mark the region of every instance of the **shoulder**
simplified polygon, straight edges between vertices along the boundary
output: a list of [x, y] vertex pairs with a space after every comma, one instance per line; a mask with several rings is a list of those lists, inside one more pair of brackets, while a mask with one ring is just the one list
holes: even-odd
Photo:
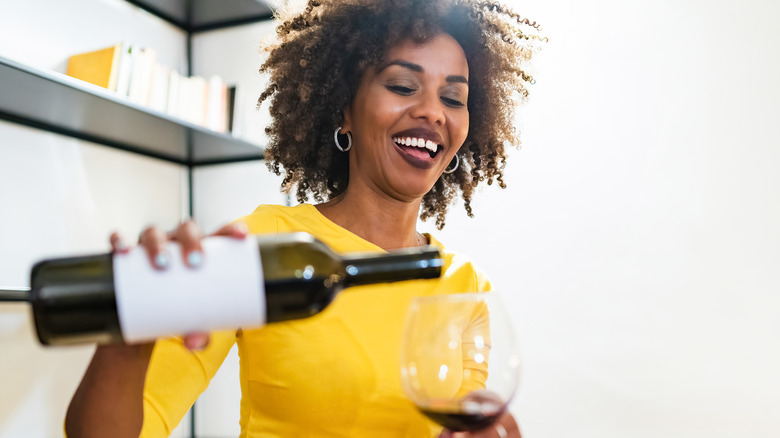
[[483, 292], [491, 290], [492, 286], [487, 275], [484, 270], [475, 263], [471, 258], [464, 254], [447, 249], [440, 241], [429, 235], [431, 244], [439, 247], [442, 253], [445, 263], [442, 279], [450, 283], [451, 287], [455, 287], [461, 292]]
[[295, 231], [305, 231], [318, 236], [318, 229], [322, 227], [321, 220], [318, 219], [317, 209], [312, 204], [301, 204], [291, 207], [280, 205], [263, 204], [259, 206], [251, 213], [235, 220], [234, 222], [242, 222], [246, 224], [249, 229], [249, 234], [257, 234], [280, 233]]
[[260, 205], [250, 214], [238, 218], [233, 222], [239, 222], [243, 223], [248, 227], [250, 234], [254, 234], [271, 233], [276, 232], [278, 228], [276, 219], [279, 210], [283, 206], [273, 205]]
[[264, 204], [259, 206], [250, 214], [238, 218], [233, 222], [242, 222], [246, 224], [251, 234], [256, 234], [275, 233], [285, 230], [290, 221], [299, 221], [306, 218], [311, 214], [310, 210], [311, 206], [307, 204], [303, 204], [292, 207], [278, 205]]

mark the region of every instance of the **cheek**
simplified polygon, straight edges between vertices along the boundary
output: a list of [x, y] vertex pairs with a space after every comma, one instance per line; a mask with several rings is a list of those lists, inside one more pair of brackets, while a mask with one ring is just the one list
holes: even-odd
[[469, 113], [465, 111], [456, 115], [452, 119], [453, 123], [451, 124], [452, 128], [452, 139], [457, 142], [458, 146], [461, 146], [465, 140], [468, 134], [469, 130]]
[[366, 139], [384, 138], [391, 128], [398, 120], [401, 114], [405, 111], [404, 102], [397, 100], [389, 99], [385, 96], [380, 95], [378, 96], [371, 96], [375, 99], [369, 99], [363, 107], [361, 112], [360, 123], [365, 131]]

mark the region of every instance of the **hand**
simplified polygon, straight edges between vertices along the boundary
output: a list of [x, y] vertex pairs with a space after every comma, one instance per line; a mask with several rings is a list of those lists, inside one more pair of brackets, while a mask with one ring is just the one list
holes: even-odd
[[469, 432], [454, 432], [447, 429], [444, 429], [438, 438], [521, 438], [519, 427], [512, 415], [506, 410], [494, 424], [482, 430]]
[[[188, 267], [196, 269], [203, 259], [201, 241], [203, 237], [201, 230], [193, 221], [189, 220], [179, 225], [175, 230], [167, 234], [163, 232], [157, 227], [151, 226], [143, 230], [139, 237], [139, 245], [145, 248], [150, 262], [155, 269], [164, 270], [168, 266], [171, 255], [167, 252], [166, 247], [167, 242], [174, 241], [179, 243], [181, 250], [181, 256]], [[205, 348], [209, 342], [209, 334], [205, 332], [196, 332], [183, 335], [184, 346], [192, 351]], [[242, 239], [248, 235], [247, 227], [243, 223], [227, 224], [214, 232], [211, 236], [224, 236]], [[129, 247], [125, 245], [120, 235], [116, 231], [110, 235], [110, 242], [114, 253], [120, 254], [129, 252]]]

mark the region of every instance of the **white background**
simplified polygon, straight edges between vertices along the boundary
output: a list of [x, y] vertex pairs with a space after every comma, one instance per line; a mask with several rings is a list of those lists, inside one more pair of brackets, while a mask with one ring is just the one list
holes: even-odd
[[[446, 229], [436, 234], [448, 245], [470, 255], [489, 275], [506, 300], [523, 345], [524, 373], [521, 391], [511, 407], [527, 437], [752, 437], [776, 437], [780, 431], [780, 297], [780, 150], [776, 127], [780, 114], [780, 3], [765, 1], [616, 1], [535, 0], [518, 3], [518, 11], [541, 23], [550, 41], [534, 62], [537, 81], [521, 114], [522, 149], [512, 152], [507, 169], [507, 191], [490, 187], [476, 196], [474, 219], [465, 218], [461, 206], [453, 207]], [[149, 222], [171, 227], [186, 213], [185, 172], [178, 167], [0, 121], [0, 284], [25, 285], [30, 263], [45, 255], [107, 249], [106, 236], [115, 228], [133, 237]], [[0, 54], [38, 67], [63, 71], [68, 54], [105, 47], [124, 37], [155, 46], [173, 66], [183, 61], [183, 37], [178, 31], [119, 0], [0, 2]], [[64, 410], [88, 359], [90, 349], [43, 350], [36, 346], [24, 312], [6, 304], [0, 311], [0, 438], [59, 436]], [[281, 202], [277, 182], [259, 162], [198, 169], [195, 174], [195, 215], [209, 230], [265, 202]], [[210, 56], [228, 64], [238, 80], [253, 82], [258, 62], [253, 45], [267, 28], [248, 26], [196, 41], [195, 71], [213, 66]], [[231, 357], [199, 405], [198, 432], [204, 436], [236, 436], [238, 417], [236, 363]], [[257, 135], [261, 114], [249, 114], [245, 126]], [[238, 61], [222, 60], [215, 51], [232, 52]], [[236, 46], [213, 45], [222, 38], [231, 38]]]
[[473, 221], [453, 219], [441, 239], [471, 255], [489, 274], [509, 301], [524, 348], [525, 373], [521, 393], [512, 407], [528, 437], [776, 437], [780, 432], [780, 297], [780, 144], [776, 125], [780, 115], [780, 31], [778, 2], [674, 1], [637, 2], [544, 0], [520, 3], [522, 13], [541, 23], [551, 41], [535, 62], [537, 82], [522, 118], [523, 149], [513, 155], [507, 170], [508, 191], [487, 190], [480, 198]]

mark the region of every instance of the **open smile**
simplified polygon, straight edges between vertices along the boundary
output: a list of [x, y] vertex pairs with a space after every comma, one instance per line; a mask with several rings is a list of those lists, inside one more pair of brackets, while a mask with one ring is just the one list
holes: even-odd
[[415, 167], [427, 169], [433, 166], [435, 159], [444, 149], [440, 135], [434, 132], [422, 129], [412, 129], [396, 134], [391, 138], [396, 147], [396, 151], [409, 163]]

